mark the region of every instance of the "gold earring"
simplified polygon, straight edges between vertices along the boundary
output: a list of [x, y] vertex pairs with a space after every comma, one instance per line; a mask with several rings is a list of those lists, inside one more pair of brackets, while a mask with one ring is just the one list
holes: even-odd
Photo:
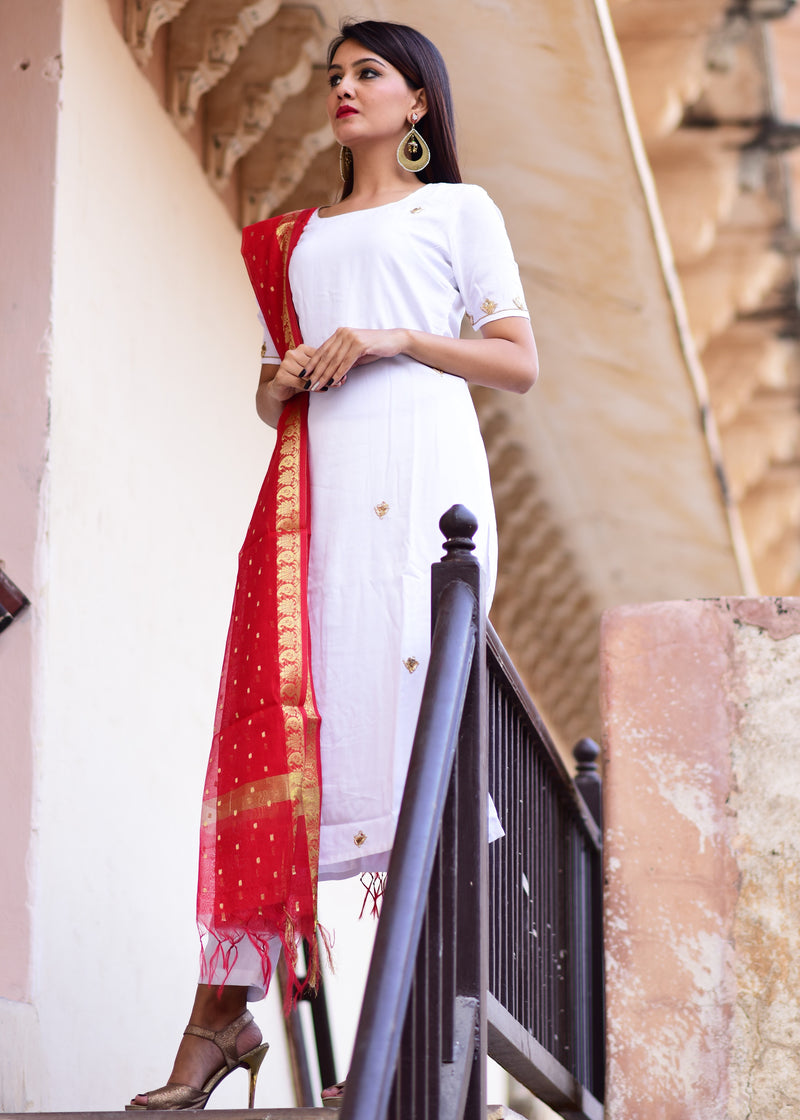
[[339, 159], [340, 174], [343, 182], [345, 182], [352, 177], [353, 171], [353, 164], [352, 153], [349, 147], [343, 146], [340, 148]]
[[417, 172], [423, 170], [431, 160], [431, 152], [423, 137], [418, 133], [415, 127], [417, 116], [416, 112], [412, 116], [411, 128], [401, 141], [397, 150], [397, 159], [400, 166], [411, 172]]

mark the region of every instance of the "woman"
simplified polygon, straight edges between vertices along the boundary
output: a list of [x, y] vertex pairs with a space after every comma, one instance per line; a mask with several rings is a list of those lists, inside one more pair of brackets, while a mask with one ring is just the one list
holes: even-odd
[[[135, 1098], [133, 1108], [202, 1108], [212, 1088], [234, 1067], [250, 1068], [252, 1090], [265, 1047], [245, 1003], [263, 996], [282, 944], [292, 958], [296, 936], [315, 932], [317, 863], [323, 879], [386, 869], [424, 681], [429, 642], [429, 573], [442, 548], [437, 519], [450, 505], [461, 501], [478, 516], [477, 552], [492, 596], [496, 549], [488, 470], [468, 382], [525, 393], [537, 377], [537, 356], [517, 271], [499, 211], [480, 188], [462, 184], [455, 149], [449, 85], [442, 57], [426, 37], [402, 25], [370, 21], [345, 24], [329, 51], [328, 115], [341, 152], [343, 198], [330, 206], [248, 228], [242, 248], [267, 326], [256, 403], [261, 420], [279, 428], [272, 488], [265, 484], [242, 554], [221, 692], [218, 722], [206, 791], [198, 915], [205, 937], [203, 969], [191, 1015], [167, 1087]], [[302, 521], [304, 453], [310, 475], [310, 545], [292, 586], [272, 577], [260, 550], [271, 547], [259, 516], [277, 519], [295, 478]], [[266, 684], [251, 633], [286, 625], [292, 609], [277, 604], [271, 623], [254, 621], [252, 601], [299, 597], [306, 622], [298, 621], [289, 665], [300, 688], [286, 719], [286, 688]], [[249, 850], [252, 863], [240, 862], [240, 846], [262, 841], [270, 827], [271, 847]], [[481, 338], [462, 340], [458, 334], [465, 309]], [[318, 712], [322, 782], [321, 817], [315, 767]], [[265, 902], [231, 914], [248, 888]], [[301, 727], [304, 755], [275, 776], [298, 741]], [[287, 667], [280, 632], [274, 650], [275, 675]], [[274, 692], [275, 723], [264, 716], [264, 691]], [[293, 528], [285, 541], [309, 540]], [[229, 894], [219, 885], [240, 875]], [[277, 567], [288, 554], [278, 542]], [[285, 884], [270, 895], [273, 878]], [[298, 447], [300, 468], [290, 465]]]

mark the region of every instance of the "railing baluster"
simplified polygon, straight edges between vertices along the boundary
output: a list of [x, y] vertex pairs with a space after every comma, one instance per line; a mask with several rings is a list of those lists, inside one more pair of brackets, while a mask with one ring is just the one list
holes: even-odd
[[[507, 837], [500, 843], [506, 851], [491, 858], [493, 912], [505, 928], [492, 934], [492, 954], [501, 953], [504, 959], [491, 961], [492, 993], [497, 1002], [490, 1033], [492, 1055], [512, 1067], [515, 1075], [555, 1108], [572, 1116], [602, 1117], [602, 1033], [594, 1004], [602, 978], [599, 940], [588, 932], [590, 914], [600, 913], [600, 834], [493, 632], [488, 655], [491, 703], [495, 710], [490, 719], [493, 789]], [[502, 1037], [500, 1007], [505, 1008], [517, 1024], [543, 1047], [542, 1066], [532, 1065], [528, 1054], [531, 1043], [512, 1043], [513, 1032]], [[545, 1052], [557, 1060], [555, 1082], [551, 1082]], [[599, 779], [595, 773], [588, 778], [599, 804]], [[522, 888], [523, 873], [529, 885], [529, 895]]]
[[441, 896], [442, 924], [441, 1009], [441, 1043], [442, 1061], [452, 1064], [454, 1043], [454, 1012], [456, 993], [456, 976], [455, 971], [456, 951], [452, 947], [458, 945], [458, 939], [469, 934], [468, 930], [458, 929], [455, 924], [457, 889], [457, 855], [455, 841], [457, 822], [458, 792], [457, 783], [453, 783], [453, 795], [448, 799], [443, 820], [441, 842], [442, 889]]

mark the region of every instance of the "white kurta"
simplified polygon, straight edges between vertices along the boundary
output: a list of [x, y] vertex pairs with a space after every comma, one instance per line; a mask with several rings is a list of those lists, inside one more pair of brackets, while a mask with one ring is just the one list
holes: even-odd
[[[310, 394], [309, 425], [312, 522], [309, 568], [309, 604], [313, 677], [321, 719], [322, 801], [320, 877], [333, 878], [387, 868], [428, 661], [430, 642], [430, 565], [442, 556], [441, 515], [454, 503], [465, 504], [477, 517], [476, 553], [484, 572], [488, 607], [495, 582], [496, 532], [487, 461], [467, 382], [400, 356], [353, 368], [341, 390]], [[527, 316], [519, 276], [500, 213], [481, 187], [459, 184], [427, 184], [403, 200], [367, 210], [327, 217], [313, 214], [290, 260], [290, 281], [303, 339], [311, 346], [322, 344], [340, 325], [364, 328], [406, 327], [457, 338], [465, 310], [476, 327], [506, 316]], [[267, 357], [276, 352], [267, 338]]]
[[[309, 433], [312, 514], [308, 593], [314, 687], [321, 717], [322, 803], [320, 879], [333, 879], [387, 868], [418, 714], [430, 648], [430, 566], [442, 556], [441, 515], [456, 502], [466, 506], [477, 516], [476, 553], [484, 572], [487, 610], [495, 584], [496, 528], [486, 457], [467, 382], [401, 356], [352, 369], [342, 389], [310, 394]], [[461, 184], [428, 184], [398, 202], [354, 213], [310, 218], [292, 255], [289, 275], [303, 340], [315, 347], [341, 326], [368, 328], [406, 327], [457, 338], [465, 311], [477, 329], [494, 319], [527, 315], [519, 275], [500, 213], [481, 187]], [[245, 938], [232, 973], [204, 971], [202, 982], [248, 985], [250, 1000], [264, 997], [261, 960]], [[271, 337], [265, 333], [263, 360], [278, 359]], [[206, 948], [206, 967], [217, 944], [212, 936]]]

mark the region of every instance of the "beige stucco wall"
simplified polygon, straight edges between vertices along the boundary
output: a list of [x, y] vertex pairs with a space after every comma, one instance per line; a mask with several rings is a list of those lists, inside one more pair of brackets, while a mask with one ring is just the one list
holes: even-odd
[[791, 1120], [800, 1113], [800, 841], [800, 600], [724, 599], [619, 608], [606, 614], [603, 635], [603, 697], [605, 722], [606, 932], [609, 1120]]

